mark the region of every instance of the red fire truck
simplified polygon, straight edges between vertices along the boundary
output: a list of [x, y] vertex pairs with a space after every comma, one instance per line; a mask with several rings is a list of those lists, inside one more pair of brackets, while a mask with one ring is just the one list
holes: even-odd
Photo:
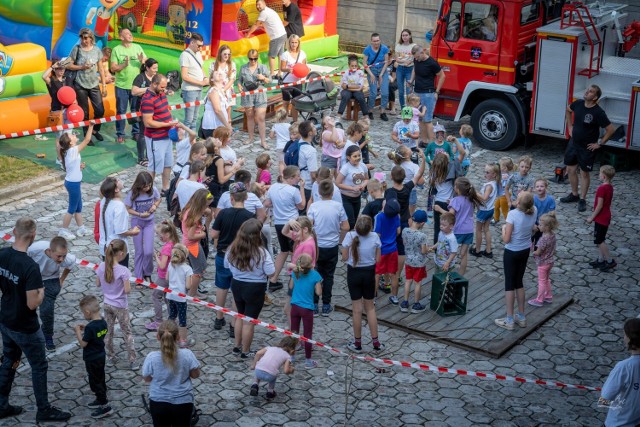
[[640, 22], [628, 23], [628, 16], [624, 11], [626, 5], [601, 2], [587, 5], [559, 0], [443, 0], [429, 51], [444, 69], [446, 78], [436, 110], [436, 116], [456, 120], [470, 114], [475, 138], [481, 146], [494, 150], [505, 150], [519, 140], [535, 134], [568, 138], [564, 120], [566, 106], [575, 99], [581, 99], [586, 88], [591, 84], [597, 84], [604, 91], [599, 103], [619, 130], [609, 145], [640, 151], [640, 60], [623, 57], [640, 39]]

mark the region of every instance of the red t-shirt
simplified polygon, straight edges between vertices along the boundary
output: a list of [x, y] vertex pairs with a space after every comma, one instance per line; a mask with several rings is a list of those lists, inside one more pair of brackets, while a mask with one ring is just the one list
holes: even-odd
[[603, 198], [603, 206], [600, 212], [595, 216], [594, 221], [599, 224], [605, 226], [609, 226], [611, 219], [611, 212], [610, 208], [613, 196], [613, 186], [608, 183], [604, 183], [597, 188], [594, 203], [594, 210], [598, 203], [598, 198]]
[[[148, 89], [142, 97], [140, 111], [143, 114], [153, 114], [153, 120], [161, 122], [169, 122], [173, 120], [170, 112], [167, 98], [165, 94], [157, 94]], [[147, 137], [155, 139], [168, 139], [168, 135], [170, 126], [168, 124], [167, 127], [161, 128], [153, 128], [145, 127], [144, 134]]]

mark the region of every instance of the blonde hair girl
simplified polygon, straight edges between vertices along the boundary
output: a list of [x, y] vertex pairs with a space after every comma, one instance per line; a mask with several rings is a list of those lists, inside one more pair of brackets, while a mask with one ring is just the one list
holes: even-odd
[[102, 291], [104, 298], [104, 313], [108, 328], [105, 343], [108, 358], [113, 365], [117, 362], [113, 342], [116, 319], [120, 326], [127, 348], [129, 365], [132, 370], [136, 370], [139, 366], [137, 362], [133, 336], [131, 330], [128, 306], [128, 295], [131, 291], [130, 279], [131, 274], [128, 268], [119, 264], [127, 255], [127, 247], [124, 241], [120, 239], [114, 239], [105, 247], [105, 261], [101, 263], [96, 271], [96, 284]]
[[194, 274], [192, 269], [188, 262], [189, 250], [182, 244], [179, 243], [174, 245], [171, 254], [170, 262], [167, 272], [167, 279], [169, 288], [172, 292], [167, 294], [167, 299], [169, 303], [169, 320], [175, 321], [176, 317], [178, 320], [178, 327], [180, 340], [179, 344], [181, 348], [191, 347], [196, 342], [192, 339], [188, 340], [187, 319], [187, 307], [186, 298], [180, 296], [177, 294], [185, 294], [194, 287], [193, 278]]
[[150, 384], [149, 392], [150, 404], [150, 411], [154, 425], [165, 425], [169, 419], [176, 425], [186, 426], [190, 424], [193, 408], [193, 401], [192, 380], [200, 377], [200, 364], [191, 350], [178, 347], [179, 335], [178, 328], [173, 320], [160, 323], [156, 337], [160, 344], [160, 351], [153, 351], [148, 354], [144, 362], [142, 370], [142, 376], [145, 382]]

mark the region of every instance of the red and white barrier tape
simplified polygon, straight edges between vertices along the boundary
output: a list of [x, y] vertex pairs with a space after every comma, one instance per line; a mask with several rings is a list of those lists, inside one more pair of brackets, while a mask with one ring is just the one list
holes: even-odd
[[[99, 124], [113, 122], [142, 116], [142, 112], [131, 112], [103, 118], [87, 120], [82, 122], [72, 123], [37, 129], [10, 133], [6, 134], [0, 134], [0, 140], [42, 134], [87, 126], [91, 124]], [[235, 93], [232, 95], [232, 99], [239, 97], [272, 91], [314, 81], [319, 81], [326, 78], [340, 76], [348, 71], [324, 75], [309, 79], [301, 79], [297, 81], [260, 89]], [[197, 101], [173, 105], [169, 107], [172, 110], [187, 108], [202, 105], [206, 101]], [[368, 68], [384, 63], [380, 62], [362, 68]]]
[[[438, 373], [443, 373], [489, 379], [522, 383], [528, 383], [563, 388], [567, 388], [591, 391], [601, 391], [601, 387], [595, 387], [571, 384], [554, 381], [496, 374], [442, 367], [420, 363], [378, 358], [367, 356], [358, 356], [315, 340], [310, 339], [273, 324], [249, 317], [231, 310], [203, 300], [159, 286], [155, 283], [147, 282], [141, 279], [136, 279], [134, 283], [146, 286], [152, 289], [157, 289], [167, 293], [171, 293], [186, 299], [191, 302], [223, 313], [264, 328], [297, 338], [302, 342], [307, 342], [330, 352], [365, 362], [373, 362], [391, 366], [397, 366]], [[82, 267], [94, 270], [98, 269], [98, 264], [77, 258], [76, 263]], [[8, 240], [13, 237], [6, 233], [1, 239]]]

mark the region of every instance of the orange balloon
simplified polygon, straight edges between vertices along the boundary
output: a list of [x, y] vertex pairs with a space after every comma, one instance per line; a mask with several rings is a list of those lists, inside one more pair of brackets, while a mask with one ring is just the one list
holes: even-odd
[[303, 78], [307, 76], [309, 74], [310, 70], [309, 68], [306, 64], [302, 63], [299, 63], [295, 64], [292, 70], [293, 75], [299, 78]]

